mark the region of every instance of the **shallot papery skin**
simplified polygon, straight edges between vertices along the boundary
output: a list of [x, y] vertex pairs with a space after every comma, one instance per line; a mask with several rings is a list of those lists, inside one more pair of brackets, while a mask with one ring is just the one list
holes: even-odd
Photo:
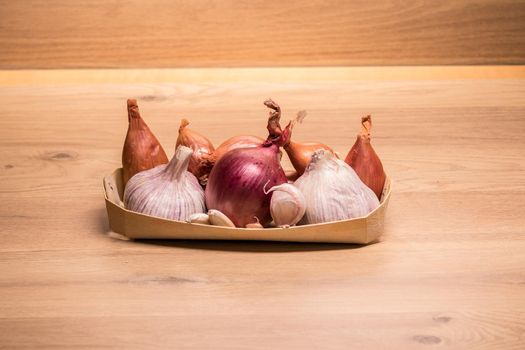
[[362, 118], [362, 130], [345, 159], [345, 162], [353, 168], [359, 177], [376, 195], [378, 199], [381, 199], [381, 195], [385, 184], [386, 176], [380, 159], [373, 148], [370, 141], [370, 132], [372, 124], [370, 115]]
[[204, 136], [188, 127], [189, 123], [188, 119], [182, 119], [179, 129], [179, 134], [176, 143], [176, 147], [182, 145], [191, 148], [193, 151], [188, 168], [188, 170], [198, 178], [201, 185], [206, 186], [208, 175], [211, 171], [212, 165], [210, 158], [211, 155], [215, 150], [210, 140]]
[[123, 184], [126, 185], [130, 178], [139, 172], [153, 168], [159, 165], [168, 163], [168, 157], [157, 139], [141, 117], [136, 99], [127, 99], [128, 118], [129, 124], [127, 133], [122, 152]]
[[333, 153], [335, 152], [328, 146], [324, 144], [320, 143], [313, 142], [301, 143], [291, 141], [283, 147], [287, 153], [290, 160], [294, 168], [297, 172], [298, 176], [302, 175], [307, 167], [314, 152], [319, 149], [323, 149]]
[[209, 176], [206, 191], [206, 203], [208, 208], [219, 210], [232, 220], [236, 227], [244, 227], [249, 224], [253, 223], [254, 217], [258, 218], [264, 227], [271, 222], [270, 207], [271, 193], [265, 193], [264, 189], [288, 182], [280, 163], [280, 155], [279, 148], [286, 142], [289, 135], [288, 127], [282, 131], [279, 123], [280, 115], [280, 108], [273, 100], [266, 100], [265, 105], [272, 109], [267, 126], [269, 134], [268, 139], [262, 144], [256, 147], [238, 148], [227, 152], [215, 164]]
[[314, 152], [319, 149], [324, 149], [329, 151], [335, 154], [333, 150], [328, 146], [324, 144], [316, 142], [309, 142], [303, 143], [291, 141], [291, 134], [294, 127], [297, 123], [302, 123], [302, 122], [306, 116], [306, 111], [299, 111], [297, 116], [290, 124], [290, 133], [289, 140], [283, 147], [287, 154], [293, 166], [296, 171], [298, 176], [302, 175], [309, 163]]

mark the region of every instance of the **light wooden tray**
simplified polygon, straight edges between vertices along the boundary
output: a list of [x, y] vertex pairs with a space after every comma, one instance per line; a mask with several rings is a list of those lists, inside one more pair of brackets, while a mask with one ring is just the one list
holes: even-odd
[[379, 207], [364, 217], [347, 220], [317, 224], [279, 228], [252, 229], [223, 227], [189, 223], [159, 218], [130, 211], [124, 208], [122, 201], [123, 196], [122, 169], [120, 168], [104, 178], [105, 200], [111, 230], [132, 239], [202, 239], [225, 240], [251, 240], [274, 241], [311, 242], [350, 243], [366, 244], [376, 241], [383, 232], [385, 214], [391, 192], [390, 180], [387, 176]]

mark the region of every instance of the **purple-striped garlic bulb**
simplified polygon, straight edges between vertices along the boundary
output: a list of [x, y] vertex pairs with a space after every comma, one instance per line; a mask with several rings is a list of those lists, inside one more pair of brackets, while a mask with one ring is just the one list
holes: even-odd
[[306, 209], [305, 214], [299, 224], [312, 224], [350, 219], [365, 216], [380, 205], [378, 199], [374, 192], [363, 183], [352, 168], [329, 151], [322, 149], [315, 151], [304, 174], [293, 183], [302, 193], [306, 201]]
[[124, 195], [124, 204], [127, 209], [144, 214], [173, 220], [186, 221], [192, 214], [205, 212], [205, 207], [204, 192], [197, 179], [194, 175], [187, 170], [193, 152], [190, 148], [183, 146], [179, 146], [176, 150], [175, 154], [168, 164], [159, 165], [151, 169], [138, 173], [130, 178], [125, 188]]

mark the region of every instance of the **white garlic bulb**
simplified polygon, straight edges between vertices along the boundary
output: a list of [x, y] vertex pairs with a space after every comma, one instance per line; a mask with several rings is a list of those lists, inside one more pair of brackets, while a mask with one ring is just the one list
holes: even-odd
[[295, 225], [302, 218], [305, 213], [306, 207], [306, 202], [304, 197], [300, 190], [294, 185], [287, 183], [283, 183], [283, 184], [271, 187], [266, 193], [273, 192], [270, 204], [270, 209], [271, 215], [276, 225], [280, 227]]
[[306, 199], [306, 212], [300, 224], [311, 224], [342, 220], [365, 216], [379, 205], [379, 201], [373, 191], [364, 184], [352, 168], [343, 161], [337, 158], [330, 152], [321, 149], [315, 151], [305, 173], [295, 181], [294, 185], [300, 189]]
[[126, 185], [124, 195], [124, 204], [127, 209], [145, 214], [174, 220], [185, 221], [194, 213], [201, 213], [205, 211], [204, 192], [197, 179], [194, 175], [187, 170], [190, 159], [193, 152], [190, 148], [183, 146], [179, 146], [170, 162], [145, 171], [139, 172], [130, 179]]

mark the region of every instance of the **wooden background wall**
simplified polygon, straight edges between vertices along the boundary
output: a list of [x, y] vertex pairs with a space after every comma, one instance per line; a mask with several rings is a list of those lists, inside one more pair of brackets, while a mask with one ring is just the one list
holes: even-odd
[[185, 0], [85, 0], [81, 1], [59, 0], [0, 0], [0, 69], [31, 68], [138, 67], [235, 66], [268, 66], [409, 65], [462, 64], [525, 64], [525, 1], [493, 0], [453, 0], [431, 1], [358, 0], [354, 1], [318, 0]]

